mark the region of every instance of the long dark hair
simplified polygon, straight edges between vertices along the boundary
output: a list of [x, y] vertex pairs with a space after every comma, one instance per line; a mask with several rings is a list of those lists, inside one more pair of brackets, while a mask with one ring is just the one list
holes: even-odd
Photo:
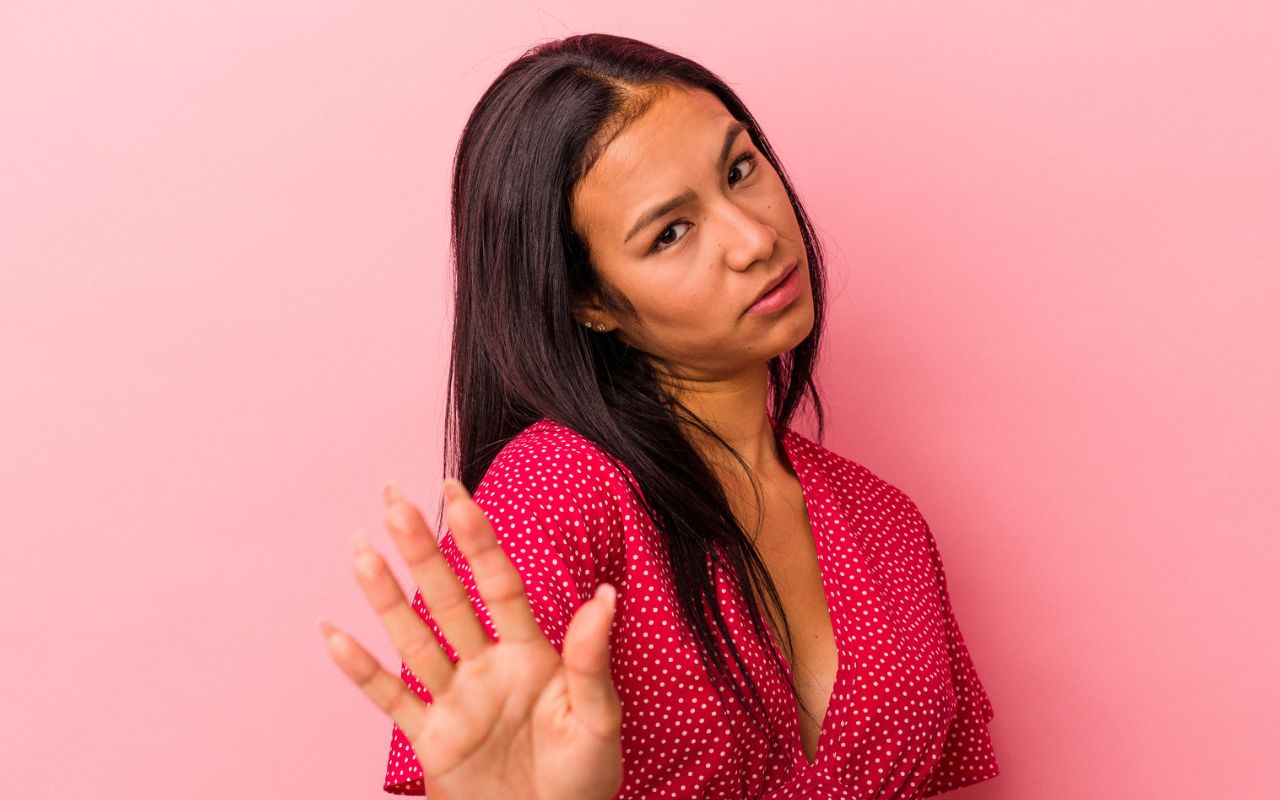
[[[474, 492], [498, 451], [523, 429], [545, 417], [576, 431], [630, 470], [643, 494], [630, 487], [663, 534], [679, 606], [722, 703], [719, 681], [729, 685], [738, 701], [748, 705], [719, 646], [725, 643], [760, 712], [764, 702], [727, 629], [716, 593], [716, 571], [723, 570], [745, 599], [754, 632], [782, 670], [765, 632], [758, 596], [762, 589], [784, 624], [788, 651], [795, 651], [776, 588], [751, 541], [732, 512], [719, 480], [682, 432], [682, 425], [699, 429], [746, 467], [741, 455], [672, 395], [663, 380], [662, 360], [574, 320], [571, 300], [593, 293], [625, 314], [629, 304], [594, 271], [587, 247], [571, 226], [571, 192], [602, 151], [606, 138], [648, 108], [645, 90], [672, 86], [710, 91], [747, 128], [753, 143], [780, 174], [804, 237], [813, 293], [814, 321], [811, 333], [793, 349], [768, 361], [770, 417], [778, 453], [786, 459], [780, 436], [807, 397], [816, 415], [819, 441], [823, 438], [824, 410], [813, 376], [823, 322], [824, 264], [820, 242], [768, 140], [739, 98], [720, 78], [695, 62], [635, 39], [592, 32], [540, 44], [507, 66], [481, 97], [466, 124], [456, 151], [452, 186], [451, 245], [455, 266], [455, 313], [446, 410], [445, 470]], [[752, 475], [758, 508], [761, 490]]]

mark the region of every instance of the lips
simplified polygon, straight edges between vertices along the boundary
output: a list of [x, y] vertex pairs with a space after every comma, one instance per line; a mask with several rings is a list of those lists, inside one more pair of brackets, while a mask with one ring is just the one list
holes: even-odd
[[775, 288], [784, 282], [791, 273], [798, 265], [798, 261], [793, 260], [780, 274], [769, 282], [765, 287], [753, 300], [750, 305], [753, 305]]

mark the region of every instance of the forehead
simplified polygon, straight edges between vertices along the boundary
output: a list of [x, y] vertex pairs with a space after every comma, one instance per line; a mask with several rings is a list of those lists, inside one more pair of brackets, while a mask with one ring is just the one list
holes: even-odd
[[735, 119], [716, 96], [705, 90], [673, 87], [660, 93], [646, 112], [619, 130], [575, 189], [573, 201], [574, 215], [587, 229], [609, 230], [614, 233], [644, 207], [682, 191], [695, 182], [715, 173], [717, 156], [727, 127]]

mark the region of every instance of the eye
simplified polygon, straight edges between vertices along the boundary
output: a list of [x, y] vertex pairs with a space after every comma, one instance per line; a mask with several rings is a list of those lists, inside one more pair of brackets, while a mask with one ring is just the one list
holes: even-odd
[[[747, 175], [751, 174], [755, 171], [756, 154], [753, 152], [747, 152], [734, 162], [733, 166], [730, 171], [730, 174], [741, 165], [745, 164], [750, 166], [750, 170], [748, 170]], [[734, 185], [747, 177], [744, 176], [737, 181], [730, 181], [730, 185]]]
[[668, 236], [669, 232], [679, 225], [687, 225], [691, 223], [679, 221], [667, 226], [654, 241], [650, 251], [652, 253], [660, 252], [666, 249], [678, 241], [680, 237], [672, 238]]
[[[650, 253], [656, 253], [661, 252], [678, 242], [682, 236], [672, 237], [668, 235], [678, 226], [692, 224], [685, 221], [678, 221], [666, 227], [654, 241], [650, 249]], [[743, 165], [748, 165], [750, 168], [745, 176], [729, 181], [731, 187], [738, 184], [755, 172], [757, 155], [754, 151], [748, 151], [735, 160], [730, 170], [730, 176]]]

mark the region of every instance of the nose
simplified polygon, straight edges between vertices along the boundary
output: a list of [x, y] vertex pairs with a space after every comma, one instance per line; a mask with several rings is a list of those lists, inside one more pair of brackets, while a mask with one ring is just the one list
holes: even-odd
[[777, 231], [768, 224], [751, 208], [726, 199], [721, 205], [719, 232], [720, 241], [726, 262], [731, 269], [744, 271], [757, 261], [769, 261], [778, 238]]

